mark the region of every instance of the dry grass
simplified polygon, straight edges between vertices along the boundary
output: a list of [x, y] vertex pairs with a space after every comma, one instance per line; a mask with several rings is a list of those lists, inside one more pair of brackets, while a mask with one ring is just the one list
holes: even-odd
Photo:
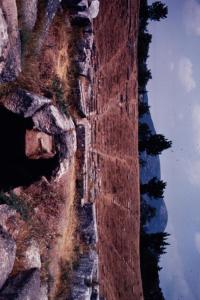
[[63, 290], [67, 291], [67, 287], [63, 282], [63, 275], [64, 269], [63, 265], [68, 265], [68, 273], [72, 263], [74, 260], [74, 248], [77, 242], [76, 230], [77, 228], [77, 218], [76, 209], [74, 204], [75, 196], [75, 177], [74, 162], [73, 162], [70, 169], [68, 174], [62, 178], [60, 184], [62, 192], [62, 196], [64, 200], [64, 206], [62, 212], [60, 212], [60, 217], [58, 225], [58, 230], [59, 236], [55, 245], [51, 252], [51, 257], [56, 255], [56, 259], [52, 260], [49, 266], [50, 273], [54, 278], [54, 283], [50, 290], [50, 299], [62, 299], [60, 298], [56, 298], [59, 293]]
[[[58, 183], [52, 182], [50, 185], [42, 180], [34, 184], [27, 188], [21, 189], [21, 195], [26, 201], [31, 210], [31, 216], [29, 220], [23, 223], [16, 241], [17, 245], [17, 253], [13, 273], [15, 274], [24, 269], [24, 264], [23, 259], [28, 245], [31, 239], [37, 240], [40, 250], [42, 264], [41, 275], [43, 281], [48, 281], [49, 285], [49, 299], [66, 299], [66, 294], [69, 290], [69, 284], [72, 270], [82, 250], [77, 229], [78, 225], [75, 187], [76, 177], [75, 160], [71, 162], [69, 171]], [[62, 88], [63, 98], [69, 106], [73, 104], [74, 96], [73, 89], [76, 88], [77, 80], [76, 73], [73, 67], [74, 44], [80, 32], [71, 28], [67, 23], [65, 14], [60, 13], [56, 16], [45, 38], [40, 53], [37, 50], [41, 42], [41, 36], [44, 26], [43, 20], [44, 8], [44, 1], [39, 1], [39, 13], [35, 28], [28, 39], [24, 41], [24, 45], [22, 65], [22, 71], [16, 81], [11, 83], [1, 85], [0, 90], [0, 96], [7, 95], [15, 92], [18, 87], [25, 89], [38, 94], [50, 97], [55, 104], [56, 102], [56, 91], [53, 89], [52, 84], [56, 77], [60, 83]], [[73, 106], [69, 111], [73, 114], [75, 114]], [[21, 1], [17, 0], [18, 7]], [[2, 102], [4, 97], [1, 97]]]

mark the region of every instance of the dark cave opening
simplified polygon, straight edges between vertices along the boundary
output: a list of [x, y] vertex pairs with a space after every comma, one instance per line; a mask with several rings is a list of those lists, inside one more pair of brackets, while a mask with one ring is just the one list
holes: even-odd
[[26, 186], [38, 180], [43, 176], [49, 178], [58, 165], [58, 155], [54, 155], [54, 157], [46, 159], [30, 159], [26, 157], [25, 150], [25, 139], [26, 129], [33, 129], [33, 123], [31, 118], [25, 118], [10, 111], [4, 107], [0, 105], [0, 190], [7, 191], [18, 186]]

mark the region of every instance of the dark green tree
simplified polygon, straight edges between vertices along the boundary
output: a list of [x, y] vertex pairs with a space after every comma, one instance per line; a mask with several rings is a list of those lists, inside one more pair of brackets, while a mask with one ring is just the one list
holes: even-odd
[[152, 234], [145, 233], [142, 229], [141, 231], [140, 242], [140, 260], [142, 280], [144, 297], [145, 300], [164, 300], [164, 295], [163, 297], [162, 291], [159, 286], [160, 282], [159, 277], [159, 272], [161, 269], [159, 265], [160, 256], [165, 253], [168, 243], [166, 241], [169, 235], [168, 233], [163, 232]]
[[150, 131], [149, 127], [147, 123], [139, 123], [139, 140], [148, 140], [150, 138], [151, 134], [151, 129]]
[[140, 66], [139, 64], [138, 77], [138, 82], [140, 89], [146, 87], [147, 84], [150, 79], [152, 79], [151, 70], [147, 68], [147, 65], [145, 64], [141, 64]]
[[153, 5], [148, 6], [148, 16], [150, 20], [160, 21], [160, 19], [163, 19], [167, 17], [168, 12], [168, 8], [165, 4], [160, 1], [155, 1], [155, 2], [151, 4]]
[[164, 194], [164, 190], [166, 187], [166, 182], [161, 181], [163, 180], [159, 180], [155, 177], [153, 177], [148, 183], [142, 184], [141, 183], [140, 188], [141, 194], [147, 194], [151, 197], [158, 198], [163, 198]]
[[171, 147], [172, 146], [172, 142], [168, 140], [164, 137], [164, 135], [159, 134], [155, 134], [141, 140], [140, 138], [139, 143], [139, 151], [141, 152], [146, 150], [147, 154], [152, 155], [152, 156], [161, 154], [162, 151]]
[[146, 223], [150, 221], [156, 214], [156, 208], [151, 206], [142, 199], [142, 196], [141, 199], [141, 218], [140, 216], [141, 220], [141, 226], [144, 227]]
[[149, 47], [150, 44], [152, 40], [152, 35], [147, 32], [142, 32], [139, 34], [138, 45], [138, 63], [140, 63], [145, 62], [148, 57]]
[[149, 113], [150, 106], [146, 103], [142, 101], [139, 101], [139, 117], [142, 117], [144, 114]]
[[163, 136], [165, 135], [159, 134], [154, 134], [156, 135], [151, 135], [148, 141], [146, 149], [147, 153], [151, 155], [156, 155], [161, 154], [162, 151], [167, 149], [171, 147], [172, 143], [172, 142], [168, 140]]

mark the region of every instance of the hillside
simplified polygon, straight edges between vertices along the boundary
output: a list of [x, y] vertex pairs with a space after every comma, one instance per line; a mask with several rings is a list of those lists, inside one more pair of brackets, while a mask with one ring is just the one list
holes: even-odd
[[1, 141], [0, 158], [0, 299], [25, 300], [65, 300], [101, 299], [114, 300], [142, 300], [143, 296], [140, 272], [139, 238], [140, 224], [139, 162], [138, 153], [137, 42], [139, 10], [139, 0], [113, 0], [109, 3], [105, 0], [55, 0], [38, 1], [34, 0], [1, 0], [0, 5], [0, 134]]
[[[162, 232], [165, 230], [167, 223], [168, 218], [167, 211], [167, 210], [164, 199], [161, 198], [157, 199], [153, 198], [155, 197], [151, 197], [147, 194], [146, 193], [143, 197], [144, 201], [150, 206], [155, 208], [156, 210], [155, 216], [150, 219], [145, 226], [145, 231], [149, 233], [153, 233]], [[160, 162], [159, 155], [153, 156], [149, 155], [145, 152], [144, 152], [140, 154], [141, 158], [145, 163], [144, 166], [141, 166], [140, 171], [140, 179], [142, 184], [146, 183], [154, 177], [158, 178], [159, 181], [161, 179], [161, 175]], [[145, 114], [140, 118], [140, 122], [145, 123], [148, 125], [150, 129], [152, 134], [156, 134], [156, 133], [151, 116], [151, 112], [149, 112]], [[148, 104], [148, 96], [146, 92], [144, 95], [141, 95], [141, 101], [144, 103]]]
[[100, 290], [105, 299], [113, 300], [142, 299], [142, 292], [139, 261], [139, 234], [140, 212], [138, 146], [138, 130], [137, 77], [137, 38], [139, 1], [132, 1], [114, 0], [108, 5], [106, 0], [102, 0], [100, 12], [94, 24], [95, 36], [94, 67], [95, 71], [94, 92], [94, 99], [90, 118], [92, 126], [92, 147], [97, 166], [97, 177], [98, 183], [96, 200], [97, 206], [97, 221], [99, 238]]

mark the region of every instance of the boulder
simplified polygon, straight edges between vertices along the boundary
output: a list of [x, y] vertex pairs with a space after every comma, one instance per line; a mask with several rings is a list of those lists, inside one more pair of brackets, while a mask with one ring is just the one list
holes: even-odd
[[46, 105], [51, 103], [51, 99], [38, 95], [22, 89], [19, 89], [14, 93], [9, 94], [9, 97], [4, 97], [5, 99], [2, 97], [4, 105], [7, 109], [17, 114], [19, 114], [26, 118], [31, 117], [39, 110]]
[[92, 90], [90, 81], [84, 76], [80, 76], [78, 82], [78, 87], [76, 90], [76, 105], [81, 117], [86, 117], [88, 113], [88, 108], [91, 102]]
[[88, 73], [91, 66], [91, 49], [87, 47], [86, 46], [85, 41], [80, 41], [78, 45], [77, 43], [77, 51], [75, 57], [75, 62], [78, 74], [84, 76], [88, 77]]
[[1, 73], [5, 65], [6, 60], [8, 53], [9, 42], [8, 33], [8, 28], [3, 12], [1, 8], [0, 9], [0, 37], [1, 35], [0, 44], [0, 73]]
[[81, 0], [80, 2], [73, 6], [73, 8], [71, 18], [71, 24], [77, 26], [84, 27], [90, 24], [91, 24], [91, 19], [89, 11], [88, 2], [87, 0]]
[[90, 14], [88, 9], [87, 9], [83, 11], [78, 11], [76, 14], [72, 15], [71, 20], [71, 24], [75, 26], [84, 27], [90, 24], [91, 24], [91, 19]]
[[87, 254], [81, 256], [80, 258], [78, 267], [74, 273], [72, 283], [71, 300], [79, 300], [86, 299], [84, 300], [98, 299], [99, 295], [98, 294], [98, 260], [97, 253], [94, 251], [90, 250]]
[[38, 269], [34, 268], [33, 269], [27, 270], [23, 272], [21, 272], [15, 276], [8, 279], [2, 290], [0, 292], [0, 300], [35, 300], [40, 299], [41, 292], [40, 289], [40, 273]]
[[40, 296], [38, 300], [48, 300], [48, 285], [47, 284], [43, 284], [41, 287], [40, 292]]
[[11, 236], [1, 227], [0, 228], [0, 288], [1, 288], [7, 279], [13, 268], [14, 263], [16, 254], [16, 246], [15, 242]]
[[[21, 49], [19, 32], [18, 25], [18, 16], [17, 9], [16, 0], [1, 0], [0, 3], [0, 7], [6, 20], [7, 26], [7, 30], [9, 42], [6, 56], [5, 64], [2, 70], [2, 72], [0, 72], [0, 82], [6, 82], [14, 80], [21, 70]], [[4, 37], [5, 39], [6, 33], [6, 32], [5, 32]], [[2, 40], [2, 35], [1, 38]]]
[[37, 129], [42, 131], [48, 134], [56, 134], [56, 135], [70, 130], [74, 128], [74, 126], [73, 122], [71, 118], [68, 118], [62, 113], [53, 105], [50, 105], [45, 107], [41, 110], [34, 114], [33, 119], [34, 124]]
[[1, 206], [0, 204], [0, 226], [2, 226], [5, 231], [6, 231], [15, 239], [17, 236], [18, 235], [21, 222], [23, 222], [20, 218], [20, 216], [16, 211], [6, 204], [2, 204]]
[[95, 207], [94, 203], [85, 203], [80, 209], [79, 218], [80, 216], [80, 229], [81, 235], [84, 241], [87, 245], [95, 245], [97, 242], [97, 229], [96, 220]]
[[39, 269], [41, 268], [41, 264], [40, 251], [38, 243], [34, 240], [30, 240], [29, 244], [25, 252], [24, 265], [25, 268], [28, 269], [36, 268]]
[[22, 0], [20, 4], [21, 4], [20, 7], [19, 15], [22, 27], [22, 29], [28, 31], [32, 31], [34, 27], [37, 17], [37, 10], [38, 0]]
[[99, 0], [93, 0], [91, 3], [90, 7], [89, 5], [89, 10], [90, 16], [92, 19], [97, 17], [99, 12], [99, 7], [100, 5]]
[[74, 8], [78, 6], [76, 5], [82, 1], [80, 0], [62, 0], [61, 3], [62, 7], [67, 9], [70, 8]]

